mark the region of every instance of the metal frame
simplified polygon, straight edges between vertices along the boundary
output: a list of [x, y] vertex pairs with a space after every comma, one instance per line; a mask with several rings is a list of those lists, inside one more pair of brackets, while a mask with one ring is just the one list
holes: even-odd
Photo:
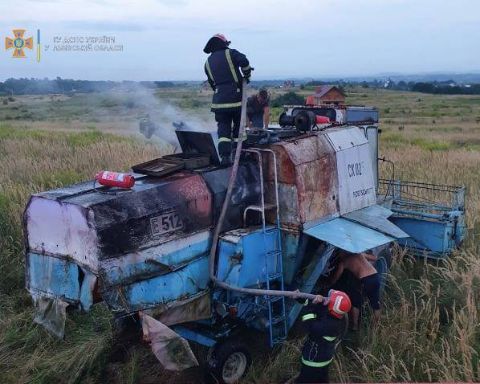
[[[412, 237], [399, 243], [405, 245], [413, 254], [437, 259], [447, 257], [461, 242], [465, 236], [464, 216], [465, 212], [465, 186], [442, 185], [429, 183], [395, 180], [379, 179], [378, 196], [386, 202], [391, 202], [391, 209], [394, 214], [390, 219]], [[424, 241], [430, 231], [437, 233], [430, 237], [435, 243], [436, 251]]]

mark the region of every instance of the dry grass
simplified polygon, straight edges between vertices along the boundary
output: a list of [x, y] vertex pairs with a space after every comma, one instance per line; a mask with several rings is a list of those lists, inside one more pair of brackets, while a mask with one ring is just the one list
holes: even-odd
[[[480, 104], [474, 96], [449, 97], [359, 89], [350, 94], [349, 101], [359, 104], [378, 105], [383, 118], [381, 146], [381, 155], [395, 161], [397, 175], [404, 179], [466, 185], [468, 210], [467, 221], [469, 235], [464, 248], [448, 261], [436, 264], [413, 261], [398, 249], [388, 283], [383, 320], [376, 329], [369, 329], [365, 321], [359, 336], [343, 343], [332, 369], [332, 376], [339, 381], [480, 381], [480, 261], [479, 257], [480, 211], [480, 153], [478, 145], [480, 134]], [[21, 215], [30, 194], [92, 177], [100, 169], [126, 169], [133, 164], [155, 157], [168, 149], [108, 133], [129, 132], [127, 126], [137, 113], [136, 109], [120, 115], [118, 127], [107, 120], [104, 112], [89, 111], [83, 119], [79, 113], [90, 106], [84, 102], [66, 99], [48, 104], [50, 118], [39, 121], [30, 117], [0, 122], [0, 315], [0, 383], [19, 382], [108, 382], [125, 383], [166, 381], [179, 382], [180, 376], [164, 376], [155, 360], [145, 348], [138, 346], [128, 349], [121, 360], [115, 362], [108, 311], [102, 306], [96, 306], [94, 312], [86, 315], [76, 314], [69, 316], [66, 341], [57, 341], [31, 322], [32, 312], [29, 298], [24, 289], [23, 241]], [[288, 380], [297, 372], [302, 338], [292, 338], [281, 350], [257, 359], [245, 381], [249, 383], [280, 382]], [[44, 116], [46, 99], [19, 100], [32, 113]], [[179, 104], [194, 107], [189, 98], [177, 90], [173, 93], [160, 94], [162, 98], [174, 99]], [[192, 376], [182, 381], [198, 382], [198, 376]], [[104, 108], [118, 108], [107, 100]], [[3, 109], [0, 114], [7, 115], [17, 112]], [[200, 96], [202, 107], [209, 95]], [[71, 110], [76, 117], [68, 120]], [[390, 171], [384, 166], [384, 176]]]

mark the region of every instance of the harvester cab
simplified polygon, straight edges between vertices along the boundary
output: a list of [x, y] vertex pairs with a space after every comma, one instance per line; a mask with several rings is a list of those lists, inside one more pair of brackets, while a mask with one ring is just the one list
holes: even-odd
[[[248, 348], [237, 336], [241, 331], [254, 330], [263, 333], [271, 347], [284, 341], [300, 312], [302, 306], [294, 300], [279, 296], [253, 295], [212, 285], [209, 273], [209, 256], [213, 235], [225, 198], [231, 168], [219, 167], [216, 132], [201, 132], [178, 122], [176, 132], [183, 153], [167, 156], [134, 166], [135, 185], [127, 192], [105, 193], [108, 187], [93, 187], [90, 181], [36, 194], [31, 197], [25, 211], [27, 287], [38, 311], [34, 320], [62, 338], [67, 306], [88, 311], [95, 301], [103, 300], [118, 318], [141, 315], [144, 331], [156, 323], [159, 330], [210, 347], [209, 366], [220, 382], [236, 382], [251, 363]], [[378, 112], [374, 107], [286, 106], [277, 126], [248, 133], [217, 247], [214, 269], [215, 280], [239, 288], [313, 292], [321, 275], [327, 272], [330, 260], [338, 248], [354, 254], [370, 250], [378, 254], [395, 242], [427, 257], [446, 257], [464, 238], [464, 188], [380, 179], [378, 167]], [[155, 353], [165, 366], [173, 366], [167, 355]], [[380, 259], [378, 269], [385, 271], [385, 261]], [[144, 130], [149, 134], [153, 127], [145, 123]]]

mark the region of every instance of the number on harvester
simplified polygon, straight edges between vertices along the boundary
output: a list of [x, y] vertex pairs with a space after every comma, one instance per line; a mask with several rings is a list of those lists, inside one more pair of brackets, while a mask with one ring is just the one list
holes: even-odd
[[179, 215], [175, 212], [171, 212], [160, 216], [154, 217], [150, 219], [152, 236], [159, 235], [173, 231], [183, 228], [183, 223]]

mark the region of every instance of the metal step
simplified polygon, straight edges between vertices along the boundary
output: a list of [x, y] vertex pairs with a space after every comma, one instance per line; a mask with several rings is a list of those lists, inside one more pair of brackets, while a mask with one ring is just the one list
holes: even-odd
[[[283, 272], [278, 272], [268, 273], [269, 270], [283, 271], [282, 249], [280, 229], [278, 198], [278, 179], [275, 153], [269, 149], [265, 150], [256, 148], [247, 150], [257, 155], [259, 167], [261, 195], [261, 204], [247, 206], [243, 214], [245, 223], [248, 210], [256, 211], [261, 213], [264, 242], [267, 245], [267, 236], [271, 236], [272, 233], [277, 233], [278, 238], [276, 241], [275, 250], [268, 251], [264, 248], [266, 277], [266, 283], [268, 290], [270, 287], [270, 283], [278, 282], [282, 290], [284, 286]], [[282, 342], [286, 339], [287, 331], [287, 320], [285, 308], [285, 299], [281, 296], [276, 296], [272, 297], [267, 295], [266, 300], [269, 321], [267, 326], [269, 331], [269, 339], [271, 347]], [[263, 174], [263, 168], [262, 153], [270, 153], [273, 157], [274, 167], [273, 165], [274, 175], [275, 203], [265, 202], [265, 196]], [[274, 227], [267, 227], [265, 215], [265, 211], [275, 209], [276, 218]]]
[[263, 209], [261, 205], [251, 205], [247, 206], [245, 210], [251, 210], [260, 212], [276, 208], [276, 205], [271, 203], [265, 203]]
[[282, 343], [288, 338], [285, 336], [281, 337], [272, 338], [274, 339], [272, 341], [273, 345], [277, 345]]
[[274, 273], [268, 274], [268, 277], [269, 281], [273, 281], [281, 279], [283, 277], [282, 273], [278, 272]]
[[271, 323], [273, 324], [271, 325], [276, 325], [285, 321], [286, 319], [287, 318], [283, 315], [278, 316], [272, 317]]
[[266, 227], [265, 232], [266, 234], [270, 234], [278, 230], [280, 230], [280, 227], [279, 226], [275, 224], [275, 225], [270, 226]]
[[279, 301], [283, 299], [283, 297], [281, 296], [267, 296], [267, 301], [271, 303], [274, 303]]
[[267, 252], [267, 255], [281, 255], [282, 253], [282, 251], [280, 250], [275, 250]]

